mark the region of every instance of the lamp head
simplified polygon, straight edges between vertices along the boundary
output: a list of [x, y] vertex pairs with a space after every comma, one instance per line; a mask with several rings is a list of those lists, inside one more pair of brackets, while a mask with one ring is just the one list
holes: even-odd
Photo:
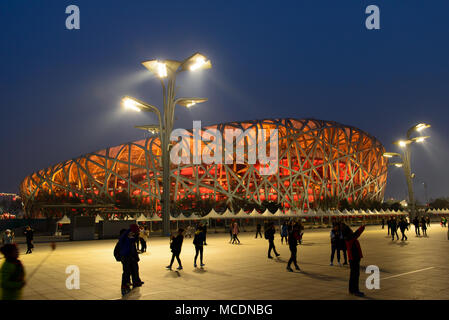
[[179, 105], [189, 108], [199, 103], [203, 103], [207, 101], [209, 99], [205, 98], [180, 98], [176, 100], [176, 103]]
[[431, 125], [429, 124], [424, 123], [420, 123], [415, 126], [415, 130], [419, 132], [427, 128], [431, 127]]
[[406, 147], [406, 146], [412, 142], [412, 140], [399, 140], [392, 143], [398, 145], [402, 148]]
[[412, 139], [415, 142], [420, 143], [424, 142], [428, 137], [429, 139], [429, 136], [418, 136], [420, 137], [416, 137]]
[[383, 157], [390, 158], [397, 156], [400, 156], [400, 154], [392, 152], [385, 152], [384, 154], [383, 152]]
[[161, 79], [166, 78], [170, 72], [171, 73], [172, 73], [176, 71], [179, 67], [181, 63], [177, 61], [171, 60], [150, 60], [142, 63], [143, 65], [157, 77]]
[[141, 110], [141, 105], [134, 99], [130, 97], [127, 96], [122, 99], [122, 104], [124, 108], [128, 109], [138, 112], [142, 111]]
[[200, 53], [195, 53], [190, 57], [185, 60], [182, 65], [182, 69], [184, 70], [188, 70], [193, 71], [204, 69], [208, 69], [212, 68], [211, 60], [207, 60], [207, 57]]
[[158, 125], [145, 125], [141, 126], [135, 126], [135, 128], [143, 130], [148, 132], [152, 134], [155, 134], [160, 132], [160, 129]]

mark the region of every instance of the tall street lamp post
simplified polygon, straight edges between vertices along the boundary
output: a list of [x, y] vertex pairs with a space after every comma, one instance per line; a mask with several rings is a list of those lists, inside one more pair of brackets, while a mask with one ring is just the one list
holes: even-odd
[[402, 155], [398, 153], [391, 152], [387, 152], [382, 155], [387, 158], [398, 157], [401, 159], [401, 162], [391, 163], [390, 165], [403, 168], [408, 190], [409, 199], [410, 207], [410, 218], [413, 219], [416, 215], [415, 198], [414, 200], [413, 181], [414, 175], [411, 171], [411, 152], [410, 145], [413, 143], [421, 143], [425, 141], [430, 136], [420, 136], [413, 138], [411, 137], [413, 132], [420, 132], [425, 129], [431, 126], [428, 124], [420, 123], [410, 128], [407, 132], [407, 139], [394, 142], [393, 144], [397, 145], [403, 149]]
[[136, 128], [146, 130], [152, 133], [158, 133], [160, 137], [162, 156], [162, 165], [163, 173], [162, 177], [163, 183], [162, 197], [161, 201], [162, 209], [163, 236], [169, 236], [170, 232], [170, 161], [169, 157], [170, 147], [170, 135], [173, 129], [174, 121], [174, 114], [175, 106], [178, 105], [188, 108], [196, 104], [206, 102], [207, 98], [176, 98], [176, 77], [180, 72], [187, 71], [194, 71], [204, 69], [210, 69], [212, 66], [210, 60], [206, 60], [205, 56], [199, 53], [196, 53], [182, 61], [170, 60], [151, 60], [141, 63], [158, 78], [159, 78], [162, 86], [163, 96], [163, 116], [158, 108], [142, 101], [128, 96], [122, 99], [122, 103], [124, 107], [135, 111], [146, 111], [156, 113], [158, 117], [159, 125], [136, 126]]

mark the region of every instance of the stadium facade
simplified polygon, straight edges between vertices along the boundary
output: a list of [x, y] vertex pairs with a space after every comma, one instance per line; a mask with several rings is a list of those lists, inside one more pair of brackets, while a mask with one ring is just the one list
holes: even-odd
[[[252, 130], [256, 135], [262, 130], [278, 129], [278, 171], [272, 175], [260, 175], [261, 163], [248, 163], [246, 156], [243, 163], [234, 162], [225, 164], [171, 164], [171, 200], [178, 203], [195, 197], [229, 204], [238, 200], [259, 204], [265, 201], [276, 202], [286, 208], [306, 210], [315, 207], [319, 201], [328, 198], [346, 199], [350, 202], [366, 199], [382, 201], [387, 180], [387, 159], [382, 156], [385, 150], [382, 144], [374, 137], [359, 129], [330, 121], [285, 118], [226, 123], [210, 126], [201, 130], [201, 136], [208, 129], [216, 129], [223, 134], [226, 129]], [[25, 178], [19, 187], [26, 213], [32, 217], [40, 213], [42, 204], [54, 204], [81, 203], [87, 206], [116, 205], [118, 198], [126, 194], [133, 206], [160, 213], [162, 194], [162, 174], [160, 141], [157, 135], [146, 139], [111, 147], [62, 162], [34, 173]], [[194, 135], [190, 129], [190, 138]]]

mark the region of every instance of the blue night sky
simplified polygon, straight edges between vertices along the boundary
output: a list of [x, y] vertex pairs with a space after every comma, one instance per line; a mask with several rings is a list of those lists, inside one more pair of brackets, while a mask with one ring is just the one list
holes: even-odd
[[[210, 101], [189, 110], [177, 109], [176, 127], [192, 128], [192, 120], [202, 120], [203, 125], [232, 121], [275, 117], [312, 118], [335, 121], [357, 127], [375, 136], [391, 151], [398, 151], [390, 142], [404, 137], [407, 128], [419, 122], [429, 122], [433, 127], [427, 132], [431, 137], [427, 144], [413, 146], [413, 170], [416, 174], [415, 191], [418, 199], [424, 201], [423, 181], [428, 184], [429, 197], [449, 196], [449, 125], [449, 1], [380, 0], [238, 1], [187, 1], [49, 0], [29, 1], [0, 1], [0, 86], [2, 115], [1, 127], [0, 192], [17, 192], [19, 183], [28, 174], [61, 161], [110, 146], [143, 138], [143, 132], [133, 128], [134, 125], [155, 122], [156, 118], [147, 114], [123, 112], [119, 103], [122, 95], [131, 95], [157, 105], [161, 104], [161, 84], [139, 63], [154, 58], [182, 59], [199, 50], [212, 60], [213, 69], [197, 73], [186, 73], [178, 78], [179, 96], [206, 96]], [[390, 167], [386, 197], [406, 198], [406, 185], [401, 169]], [[366, 30], [365, 25], [365, 9], [370, 3], [380, 7], [380, 30]], [[65, 8], [72, 4], [79, 6], [81, 14], [81, 30], [67, 30]]]

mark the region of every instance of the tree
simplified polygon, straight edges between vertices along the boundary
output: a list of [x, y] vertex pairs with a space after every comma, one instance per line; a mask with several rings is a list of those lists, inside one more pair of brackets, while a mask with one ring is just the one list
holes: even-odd
[[439, 198], [435, 199], [432, 199], [430, 203], [429, 202], [429, 207], [432, 209], [444, 209], [449, 208], [449, 199], [447, 198]]

